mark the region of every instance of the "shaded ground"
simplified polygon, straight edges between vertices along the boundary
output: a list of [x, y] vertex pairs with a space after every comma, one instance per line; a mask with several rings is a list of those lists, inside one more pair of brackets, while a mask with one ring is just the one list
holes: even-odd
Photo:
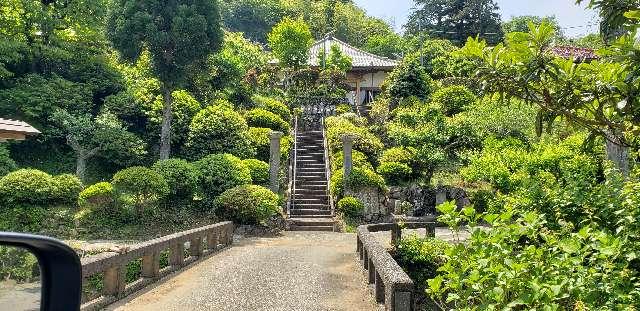
[[153, 285], [139, 293], [110, 307], [109, 310], [314, 310], [322, 311], [327, 310], [377, 310], [381, 307], [376, 305], [370, 293], [356, 256], [354, 234], [328, 233], [286, 232], [279, 238], [254, 238], [240, 239], [233, 247], [213, 256], [174, 276]]
[[0, 281], [0, 310], [14, 310], [19, 311], [36, 310], [40, 310], [40, 291], [41, 293], [40, 283], [17, 284], [11, 280]]

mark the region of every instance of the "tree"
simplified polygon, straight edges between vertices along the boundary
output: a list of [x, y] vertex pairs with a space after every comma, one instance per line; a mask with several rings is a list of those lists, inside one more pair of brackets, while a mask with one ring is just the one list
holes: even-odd
[[282, 66], [290, 67], [296, 69], [300, 68], [307, 63], [308, 57], [308, 52], [313, 42], [312, 36], [308, 26], [302, 19], [294, 20], [287, 17], [275, 26], [268, 36], [269, 46], [275, 55], [280, 61]]
[[505, 34], [516, 32], [529, 32], [529, 23], [533, 23], [534, 25], [538, 26], [544, 22], [548, 23], [553, 27], [556, 34], [559, 38], [563, 38], [562, 30], [555, 16], [540, 17], [538, 16], [524, 15], [526, 16], [519, 16], [513, 17], [510, 21], [502, 23], [502, 29]]
[[501, 18], [499, 12], [499, 6], [492, 0], [416, 0], [415, 2], [418, 9], [414, 10], [409, 17], [408, 23], [404, 26], [408, 34], [417, 34], [421, 32], [427, 32], [431, 37], [448, 39], [462, 46], [467, 38], [479, 36], [492, 44], [500, 42], [503, 35], [500, 23]]
[[89, 160], [100, 153], [109, 151], [117, 153], [124, 153], [139, 156], [146, 154], [144, 142], [133, 134], [127, 131], [120, 121], [111, 113], [105, 112], [94, 118], [89, 114], [72, 114], [64, 110], [58, 110], [52, 115], [52, 120], [60, 125], [65, 131], [67, 144], [71, 147], [75, 154], [76, 158], [76, 175], [81, 181], [86, 181], [86, 171], [88, 159]]
[[352, 69], [352, 60], [349, 56], [344, 54], [340, 49], [340, 48], [337, 44], [333, 44], [330, 48], [329, 54], [325, 57], [325, 56], [322, 50], [320, 54], [320, 58], [324, 62], [326, 62], [326, 68], [330, 70], [336, 70], [345, 73]]
[[224, 26], [231, 31], [236, 32], [241, 32], [250, 40], [262, 43], [267, 43], [267, 33], [285, 16], [285, 12], [280, 0], [230, 0], [226, 1], [220, 1], [221, 11]]
[[363, 49], [376, 55], [382, 56], [394, 59], [400, 58], [405, 48], [405, 43], [402, 37], [394, 33], [391, 33], [386, 35], [376, 35], [369, 37]]
[[162, 91], [164, 100], [160, 144], [160, 159], [168, 159], [170, 154], [172, 107], [172, 91], [184, 83], [186, 73], [192, 70], [196, 71], [201, 68], [198, 64], [203, 62], [209, 55], [217, 51], [222, 46], [222, 31], [220, 27], [220, 18], [217, 1], [205, 0], [164, 1], [156, 0], [145, 1], [139, 0], [117, 0], [113, 5], [107, 24], [107, 35], [115, 47], [126, 60], [135, 61], [140, 58], [144, 50], [148, 49], [152, 57], [153, 70], [163, 84]]
[[414, 96], [420, 99], [426, 99], [432, 92], [432, 78], [427, 74], [417, 58], [413, 57], [409, 57], [404, 59], [402, 63], [388, 76], [384, 83], [384, 89], [395, 101]]
[[591, 135], [587, 141], [592, 141], [597, 137], [604, 137], [608, 158], [625, 174], [629, 174], [629, 147], [638, 148], [640, 129], [640, 103], [638, 95], [640, 91], [640, 47], [631, 36], [624, 36], [608, 50], [609, 57], [589, 63], [575, 63], [573, 59], [564, 59], [554, 56], [547, 52], [554, 36], [553, 26], [544, 22], [537, 28], [530, 23], [530, 32], [522, 36], [511, 37], [506, 45], [488, 48], [484, 42], [471, 38], [462, 51], [467, 55], [480, 61], [477, 77], [485, 86], [485, 90], [536, 104], [541, 108], [536, 120], [537, 132], [540, 136], [544, 127], [550, 128], [558, 118], [562, 118], [589, 131]]
[[636, 0], [576, 0], [577, 4], [587, 3], [589, 8], [600, 10], [599, 14], [601, 18], [600, 28], [600, 32], [605, 42], [611, 42], [626, 33], [627, 33], [627, 29], [624, 28], [635, 23], [632, 19], [625, 15], [627, 12], [640, 10], [640, 1]]

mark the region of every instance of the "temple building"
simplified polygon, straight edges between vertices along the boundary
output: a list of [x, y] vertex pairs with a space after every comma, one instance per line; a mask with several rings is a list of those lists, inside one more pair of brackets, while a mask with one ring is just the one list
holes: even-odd
[[380, 87], [383, 82], [391, 71], [398, 65], [397, 61], [384, 57], [378, 56], [351, 46], [344, 42], [330, 36], [314, 43], [309, 52], [309, 66], [317, 68], [322, 66], [320, 58], [323, 50], [325, 55], [329, 55], [331, 47], [335, 45], [340, 48], [341, 52], [351, 58], [352, 62], [352, 68], [347, 74], [347, 82], [351, 87], [348, 98], [352, 105], [356, 104], [356, 107], [361, 107], [371, 102], [381, 91]]

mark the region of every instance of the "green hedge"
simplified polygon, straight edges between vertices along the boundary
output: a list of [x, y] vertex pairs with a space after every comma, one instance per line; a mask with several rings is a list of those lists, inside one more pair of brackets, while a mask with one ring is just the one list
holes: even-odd
[[200, 187], [207, 200], [211, 200], [227, 190], [240, 185], [251, 184], [252, 181], [250, 169], [244, 165], [242, 160], [230, 154], [214, 154], [205, 157], [195, 163], [196, 168], [200, 171]]
[[445, 241], [433, 238], [420, 238], [415, 235], [411, 235], [403, 239], [395, 246], [394, 252], [394, 257], [398, 263], [408, 274], [418, 287], [419, 286], [423, 291], [426, 286], [427, 280], [432, 279], [438, 275], [437, 270], [446, 263], [447, 258], [446, 253], [452, 246]]
[[193, 118], [189, 127], [189, 133], [186, 147], [188, 152], [192, 159], [198, 159], [210, 154], [225, 153], [230, 153], [242, 157], [255, 157], [255, 150], [252, 146], [248, 133], [248, 128], [247, 123], [242, 116], [231, 108], [222, 104], [209, 106], [201, 111]]
[[285, 133], [289, 133], [290, 129], [289, 123], [277, 114], [261, 108], [250, 110], [246, 115], [247, 122], [249, 126], [254, 127], [269, 128], [275, 131], [279, 131]]
[[248, 159], [241, 161], [250, 171], [252, 179], [252, 184], [259, 185], [267, 187], [269, 185], [270, 177], [270, 165], [266, 162], [255, 159]]
[[188, 200], [192, 199], [198, 188], [199, 172], [195, 166], [185, 160], [179, 159], [169, 159], [167, 160], [162, 160], [155, 163], [152, 168], [156, 172], [162, 176], [169, 186], [169, 194], [168, 199], [177, 200]]
[[337, 207], [338, 211], [347, 217], [353, 219], [362, 216], [364, 212], [365, 208], [364, 204], [356, 198], [352, 197], [345, 197], [338, 201]]
[[255, 185], [242, 185], [228, 190], [221, 194], [215, 201], [216, 210], [219, 216], [225, 219], [231, 220], [238, 224], [256, 224], [263, 223], [270, 218], [282, 212], [279, 203], [279, 196], [266, 188]]
[[[367, 168], [373, 171], [373, 167], [368, 160], [365, 154], [357, 150], [352, 150], [352, 163], [353, 167], [360, 167]], [[331, 166], [332, 172], [339, 170], [343, 170], [344, 166], [344, 154], [342, 150], [334, 153], [332, 159]]]
[[441, 106], [444, 114], [448, 116], [452, 116], [462, 112], [473, 105], [478, 99], [469, 89], [463, 86], [450, 86], [441, 89], [434, 93], [432, 98], [433, 102]]
[[410, 181], [413, 173], [412, 169], [407, 164], [398, 162], [384, 162], [378, 167], [377, 172], [384, 177], [384, 178], [389, 184], [398, 185], [405, 182]]
[[81, 208], [98, 209], [104, 209], [114, 205], [116, 200], [116, 193], [114, 188], [112, 184], [108, 182], [101, 182], [90, 186], [83, 190], [79, 195], [78, 200], [78, 204]]
[[257, 95], [253, 95], [252, 100], [256, 105], [256, 107], [264, 109], [280, 116], [283, 120], [287, 121], [292, 119], [292, 115], [289, 107], [285, 104], [278, 100], [268, 97]]
[[65, 174], [54, 177], [44, 172], [33, 169], [20, 169], [6, 175], [0, 179], [0, 200], [7, 205], [18, 204], [32, 204], [42, 206], [50, 206], [75, 202], [79, 193], [82, 189], [82, 185], [79, 179], [73, 175]]
[[118, 228], [128, 223], [131, 219], [132, 214], [117, 203], [117, 195], [115, 190], [111, 183], [105, 182], [101, 182], [90, 186], [80, 193], [78, 200], [81, 210], [76, 213], [74, 217], [80, 227], [89, 229], [93, 231], [98, 231], [113, 228]]
[[144, 211], [165, 197], [169, 192], [169, 186], [162, 176], [153, 170], [145, 167], [130, 167], [116, 173], [112, 179], [112, 183], [122, 202], [126, 204], [131, 203], [136, 209], [139, 217], [143, 216]]
[[345, 186], [349, 187], [350, 190], [357, 191], [366, 188], [375, 188], [386, 192], [387, 188], [383, 177], [377, 174], [371, 169], [354, 167], [346, 181], [344, 178], [344, 171], [342, 170], [337, 171], [332, 175], [330, 188], [333, 195], [338, 198], [343, 197]]

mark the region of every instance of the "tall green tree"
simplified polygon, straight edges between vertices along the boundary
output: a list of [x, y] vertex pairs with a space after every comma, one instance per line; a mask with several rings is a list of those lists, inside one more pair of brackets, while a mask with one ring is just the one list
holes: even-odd
[[589, 8], [598, 10], [601, 18], [600, 28], [600, 32], [605, 42], [611, 42], [626, 33], [628, 29], [625, 27], [634, 24], [633, 20], [624, 14], [631, 11], [636, 11], [640, 10], [640, 0], [576, 0], [577, 4], [586, 3]]
[[422, 32], [427, 32], [431, 37], [448, 39], [462, 46], [468, 38], [479, 36], [484, 39], [493, 44], [500, 42], [502, 38], [501, 17], [499, 13], [499, 8], [494, 0], [415, 0], [417, 9], [412, 12], [406, 25], [404, 26], [408, 34], [416, 34]]
[[302, 19], [295, 20], [287, 17], [275, 26], [268, 36], [269, 46], [275, 55], [279, 60], [282, 66], [297, 69], [306, 64], [309, 56], [308, 52], [313, 43], [313, 39], [308, 26]]
[[502, 29], [505, 34], [513, 32], [529, 32], [529, 23], [533, 23], [534, 25], [538, 26], [545, 22], [552, 26], [558, 38], [562, 38], [563, 36], [562, 30], [555, 16], [550, 16], [544, 17], [529, 15], [525, 15], [521, 16], [516, 16], [512, 18], [509, 21], [502, 23]]
[[160, 159], [169, 159], [171, 148], [172, 91], [184, 84], [186, 73], [190, 71], [196, 71], [209, 55], [219, 50], [222, 44], [223, 34], [220, 23], [220, 17], [217, 1], [207, 0], [174, 0], [170, 1], [152, 0], [115, 0], [111, 9], [107, 25], [107, 34], [112, 43], [125, 59], [135, 61], [143, 55], [143, 50], [148, 49], [152, 57], [153, 70], [163, 84], [162, 88], [164, 100], [160, 141]]
[[263, 43], [267, 43], [267, 33], [284, 17], [286, 12], [280, 0], [226, 0], [220, 2], [223, 23], [228, 30], [235, 32], [242, 32], [247, 39], [257, 42]]

